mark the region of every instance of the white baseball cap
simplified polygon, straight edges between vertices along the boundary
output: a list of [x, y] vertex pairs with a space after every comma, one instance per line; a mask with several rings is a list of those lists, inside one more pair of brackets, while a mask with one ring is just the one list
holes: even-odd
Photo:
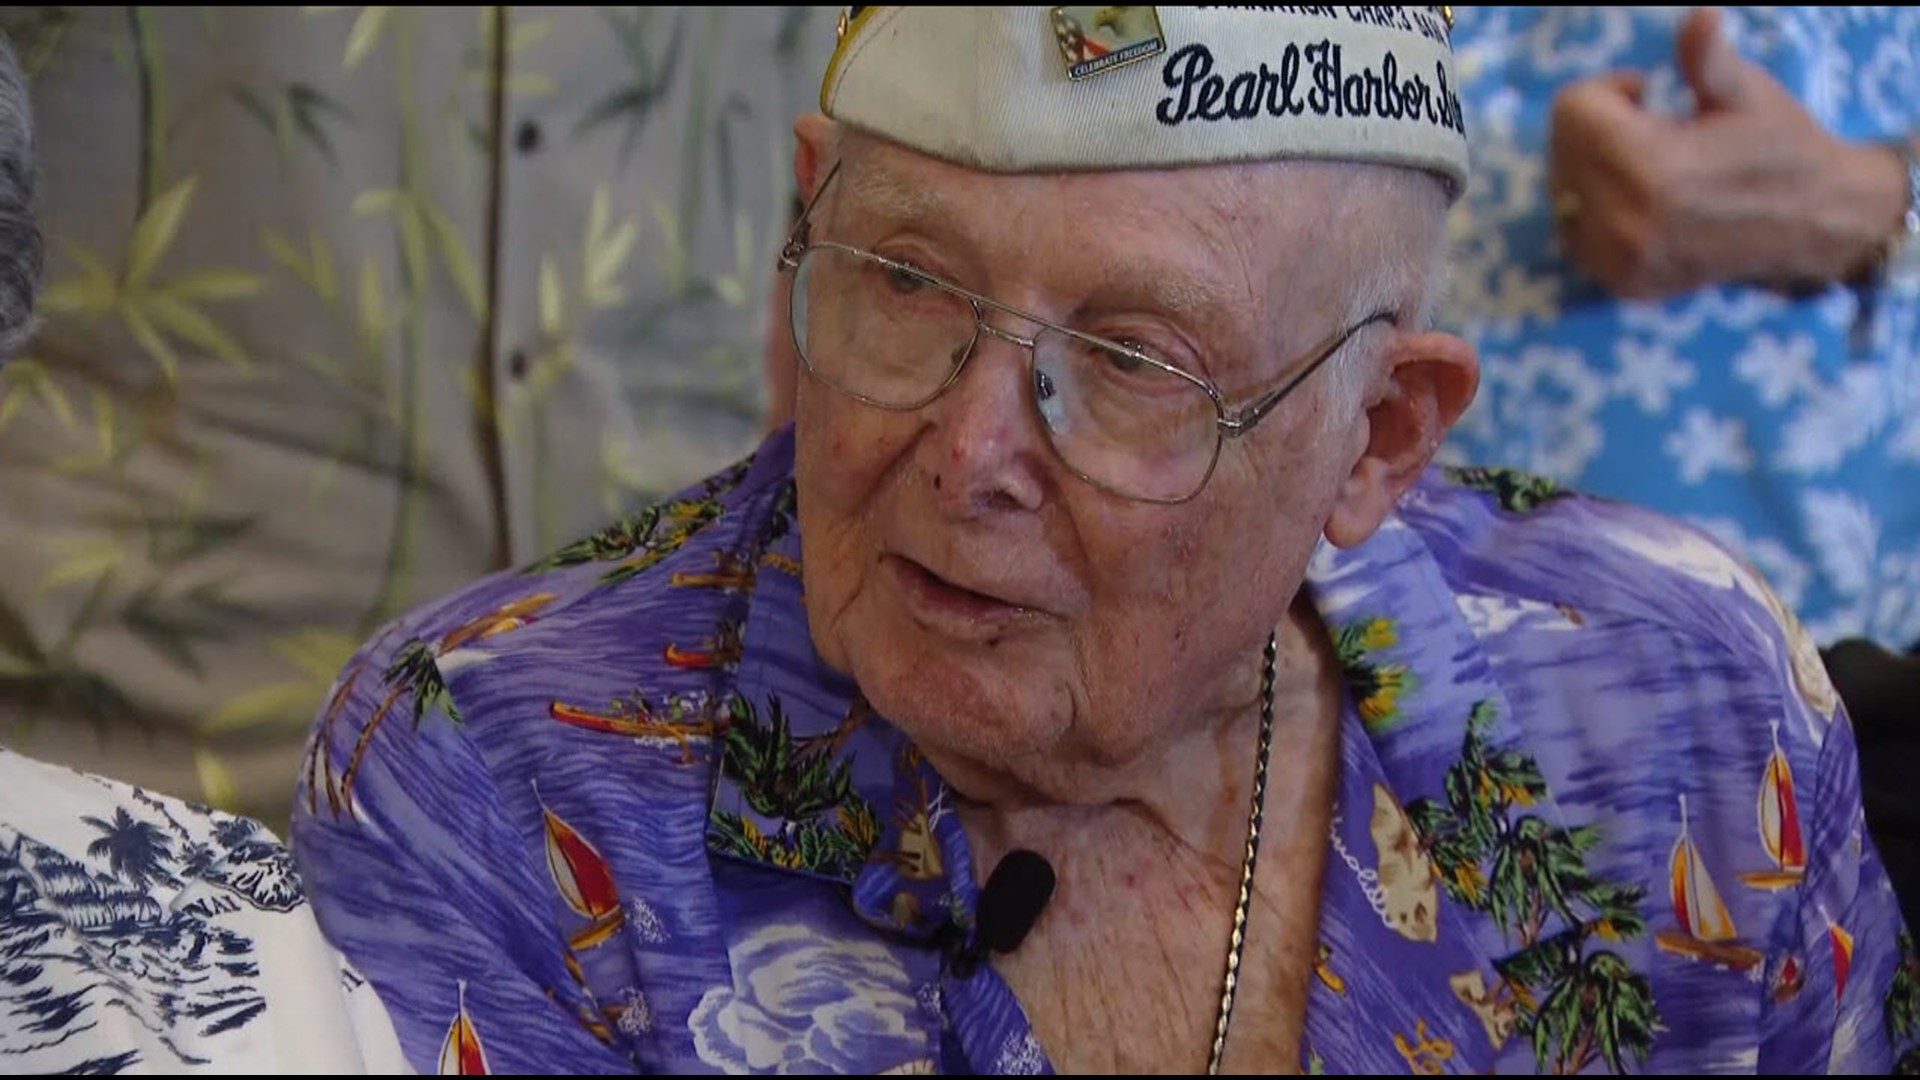
[[1451, 50], [1451, 7], [865, 7], [848, 9], [822, 86], [821, 107], [828, 117], [936, 157], [987, 172], [1031, 172], [1142, 168], [1294, 158], [1384, 163], [1428, 170], [1445, 178], [1455, 199], [1467, 184], [1468, 156]]

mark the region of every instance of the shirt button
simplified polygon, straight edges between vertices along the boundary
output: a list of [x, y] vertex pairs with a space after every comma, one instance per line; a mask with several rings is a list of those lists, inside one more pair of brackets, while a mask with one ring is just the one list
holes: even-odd
[[517, 127], [514, 139], [515, 150], [524, 155], [535, 153], [540, 149], [543, 138], [543, 131], [539, 124], [532, 120], [523, 120]]

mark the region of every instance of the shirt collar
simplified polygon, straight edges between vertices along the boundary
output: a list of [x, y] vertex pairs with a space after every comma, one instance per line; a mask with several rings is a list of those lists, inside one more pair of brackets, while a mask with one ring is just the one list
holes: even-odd
[[709, 807], [707, 843], [713, 853], [853, 886], [854, 909], [873, 925], [914, 936], [929, 936], [947, 925], [970, 926], [976, 891], [966, 840], [951, 812], [949, 791], [902, 733], [873, 713], [849, 678], [829, 667], [814, 648], [807, 623], [800, 573], [801, 544], [794, 517], [791, 431], [770, 438], [754, 464], [768, 473], [759, 504], [745, 511], [761, 517], [756, 550], [740, 553], [754, 567], [729, 722]]
[[[1333, 833], [1322, 893], [1320, 978], [1311, 987], [1305, 1059], [1315, 1043], [1344, 1046], [1343, 1071], [1473, 1071], [1493, 1065], [1497, 1047], [1513, 1037], [1514, 999], [1502, 996], [1498, 960], [1513, 951], [1496, 924], [1462, 899], [1483, 903], [1490, 885], [1477, 861], [1457, 864], [1452, 879], [1431, 857], [1415, 822], [1456, 813], [1448, 771], [1487, 754], [1518, 760], [1527, 745], [1508, 695], [1462, 605], [1516, 605], [1523, 601], [1472, 592], [1454, 571], [1496, 519], [1478, 498], [1463, 496], [1433, 469], [1372, 538], [1352, 550], [1323, 544], [1310, 565], [1305, 588], [1331, 635], [1349, 688]], [[1396, 987], [1390, 1000], [1353, 1001], [1342, 988], [1358, 982]], [[1549, 796], [1526, 811], [1564, 826]], [[1446, 978], [1404, 978], [1406, 972], [1441, 972]]]

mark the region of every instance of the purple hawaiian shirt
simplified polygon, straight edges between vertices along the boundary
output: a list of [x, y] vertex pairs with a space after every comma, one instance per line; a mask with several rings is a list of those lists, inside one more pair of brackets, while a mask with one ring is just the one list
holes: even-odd
[[[747, 461], [524, 570], [493, 577], [392, 625], [348, 665], [318, 722], [295, 814], [294, 849], [324, 931], [377, 988], [416, 1067], [447, 1072], [1047, 1072], [1052, 1068], [1018, 1001], [989, 965], [956, 976], [938, 942], [973, 925], [977, 877], [945, 786], [906, 738], [814, 653], [802, 603], [790, 433], [779, 433]], [[1919, 1061], [1920, 970], [1865, 825], [1850, 727], [1809, 641], [1763, 583], [1699, 531], [1504, 470], [1434, 470], [1367, 544], [1317, 553], [1306, 584], [1347, 672], [1341, 767], [1300, 1067], [1306, 1072], [1882, 1071]]]

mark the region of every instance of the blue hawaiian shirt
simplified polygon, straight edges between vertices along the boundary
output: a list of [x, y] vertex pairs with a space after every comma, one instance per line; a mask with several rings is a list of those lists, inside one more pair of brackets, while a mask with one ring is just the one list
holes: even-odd
[[[294, 821], [294, 850], [325, 933], [376, 986], [416, 1067], [458, 1072], [1050, 1072], [1049, 1060], [1009, 988], [988, 965], [962, 978], [941, 961], [943, 930], [971, 930], [978, 877], [945, 787], [908, 740], [814, 653], [803, 612], [790, 431], [774, 435], [749, 461], [521, 571], [499, 575], [392, 625], [350, 663], [318, 720]], [[1306, 588], [1331, 633], [1348, 681], [1339, 782], [1300, 1067], [1315, 1071], [1888, 1071], [1920, 1031], [1920, 969], [1864, 822], [1850, 727], [1808, 639], [1771, 591], [1699, 531], [1509, 471], [1433, 471], [1367, 544], [1317, 552]]]
[[[1691, 97], [1674, 63], [1675, 35], [1689, 8], [1594, 7], [1457, 7], [1453, 43], [1475, 174], [1454, 222], [1458, 249], [1443, 321], [1480, 347], [1484, 367], [1479, 397], [1451, 439], [1447, 460], [1517, 466], [1599, 495], [1625, 499], [1698, 524], [1757, 565], [1821, 643], [1862, 634], [1899, 649], [1920, 643], [1920, 298], [1911, 287], [1881, 289], [1864, 315], [1855, 291], [1837, 286], [1797, 302], [1763, 289], [1728, 284], [1657, 302], [1617, 302], [1569, 266], [1558, 247], [1546, 184], [1548, 123], [1557, 91], [1576, 80], [1621, 68], [1645, 72], [1649, 108], [1684, 116]], [[1740, 53], [1769, 69], [1828, 130], [1852, 140], [1891, 140], [1920, 131], [1920, 8], [1834, 6], [1729, 9], [1724, 24]]]

